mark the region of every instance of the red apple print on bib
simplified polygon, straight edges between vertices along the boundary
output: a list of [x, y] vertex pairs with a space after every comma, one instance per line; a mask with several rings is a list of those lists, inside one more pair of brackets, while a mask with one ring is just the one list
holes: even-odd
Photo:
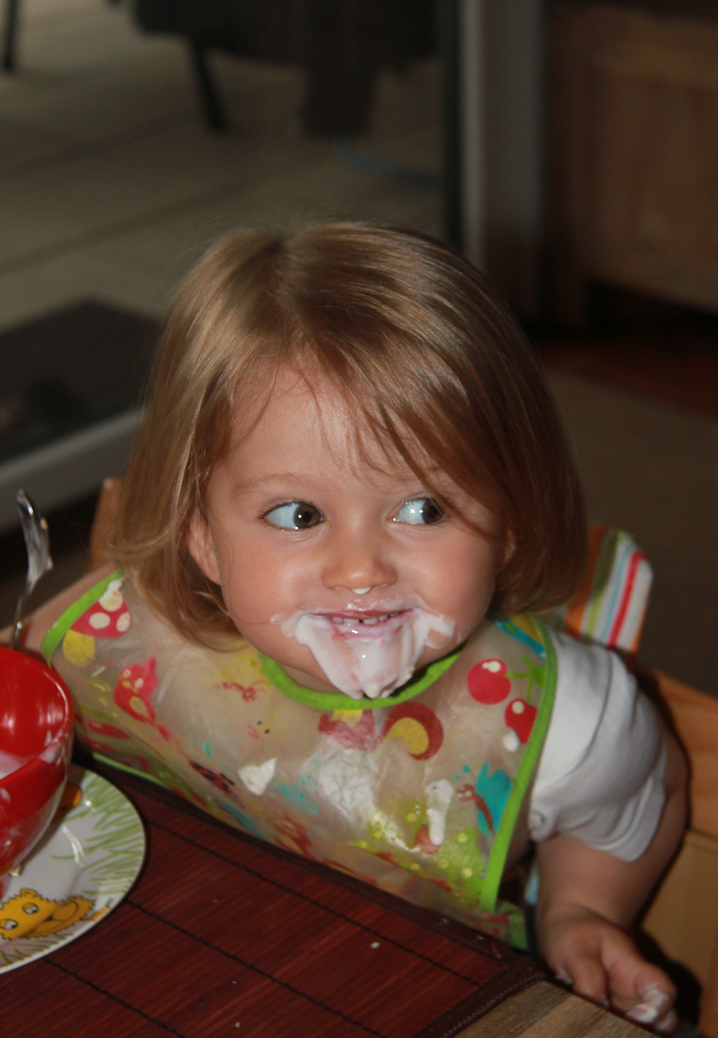
[[467, 681], [468, 690], [471, 696], [480, 703], [489, 705], [501, 702], [508, 696], [511, 690], [511, 683], [506, 674], [506, 665], [500, 659], [484, 659], [472, 667], [468, 674]]
[[504, 717], [507, 727], [514, 730], [520, 742], [524, 745], [528, 741], [537, 713], [536, 708], [520, 698], [512, 700], [507, 706]]

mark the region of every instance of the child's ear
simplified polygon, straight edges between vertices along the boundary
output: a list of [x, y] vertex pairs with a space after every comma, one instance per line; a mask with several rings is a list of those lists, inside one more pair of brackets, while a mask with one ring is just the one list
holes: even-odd
[[199, 512], [195, 511], [188, 528], [186, 538], [186, 543], [192, 557], [210, 581], [216, 584], [220, 584], [220, 578], [218, 562], [208, 522]]
[[502, 540], [502, 547], [497, 555], [496, 576], [502, 571], [513, 556], [515, 548], [515, 539], [511, 531], [505, 530]]

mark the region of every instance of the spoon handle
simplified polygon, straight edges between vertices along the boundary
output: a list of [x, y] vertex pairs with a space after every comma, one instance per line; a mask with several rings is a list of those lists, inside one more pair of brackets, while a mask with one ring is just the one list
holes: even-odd
[[49, 538], [47, 522], [24, 491], [18, 490], [16, 498], [28, 559], [28, 567], [25, 585], [16, 606], [11, 644], [13, 649], [17, 649], [24, 621], [26, 604], [29, 597], [42, 575], [52, 568], [53, 564], [49, 549]]
[[13, 620], [13, 630], [11, 640], [11, 649], [18, 649], [20, 636], [23, 627], [25, 615], [25, 608], [29, 595], [27, 583], [18, 599]]

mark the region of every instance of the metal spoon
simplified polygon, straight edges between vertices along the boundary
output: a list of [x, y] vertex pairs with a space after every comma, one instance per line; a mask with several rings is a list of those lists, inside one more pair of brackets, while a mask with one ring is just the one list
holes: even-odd
[[28, 557], [28, 568], [25, 586], [20, 596], [15, 610], [14, 627], [11, 644], [13, 649], [17, 649], [24, 621], [27, 601], [40, 578], [54, 566], [49, 549], [49, 538], [47, 521], [39, 512], [23, 490], [18, 490], [16, 500]]

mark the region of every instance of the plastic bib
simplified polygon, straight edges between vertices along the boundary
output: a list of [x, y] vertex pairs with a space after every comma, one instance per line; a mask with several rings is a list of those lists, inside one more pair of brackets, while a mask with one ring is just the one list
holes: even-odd
[[[440, 660], [388, 699], [358, 701], [304, 689], [242, 639], [231, 652], [217, 652], [187, 644], [149, 609], [123, 574], [114, 573], [72, 606], [48, 632], [42, 650], [73, 691], [79, 739], [100, 758], [148, 777], [177, 792], [224, 821], [272, 843], [351, 874], [409, 900], [451, 916], [520, 947], [525, 946], [522, 913], [498, 894], [511, 842], [525, 833], [526, 798], [548, 726], [557, 677], [552, 642], [537, 625], [521, 617], [501, 622], [485, 622], [471, 642], [471, 666], [463, 676], [461, 652]], [[438, 677], [454, 673], [463, 679], [438, 681]]]

